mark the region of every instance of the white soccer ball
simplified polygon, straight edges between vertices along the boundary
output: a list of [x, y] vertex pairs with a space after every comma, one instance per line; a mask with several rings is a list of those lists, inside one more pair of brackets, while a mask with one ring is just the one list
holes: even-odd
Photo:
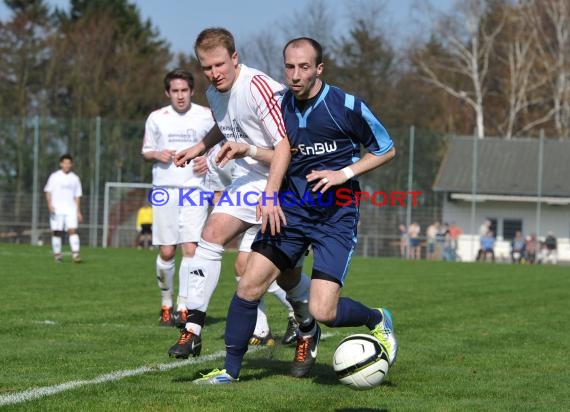
[[380, 385], [387, 373], [389, 368], [388, 355], [386, 350], [377, 339], [370, 335], [364, 334], [354, 334], [343, 339], [338, 346], [333, 356], [333, 367], [341, 383], [348, 386], [353, 389], [364, 390]]

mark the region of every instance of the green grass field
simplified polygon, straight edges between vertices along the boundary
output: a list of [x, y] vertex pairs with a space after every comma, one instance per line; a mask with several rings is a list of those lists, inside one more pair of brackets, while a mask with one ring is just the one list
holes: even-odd
[[[295, 348], [279, 346], [247, 353], [239, 384], [218, 387], [193, 386], [190, 382], [201, 373], [222, 365], [223, 335], [227, 306], [236, 286], [232, 271], [234, 254], [228, 253], [224, 261], [222, 278], [211, 305], [203, 335], [203, 356], [187, 361], [169, 359], [166, 352], [179, 336], [175, 329], [157, 327], [160, 300], [154, 274], [155, 251], [82, 248], [83, 264], [72, 264], [68, 255], [62, 264], [54, 264], [48, 247], [0, 245], [1, 322], [0, 327], [0, 406], [3, 410], [82, 411], [311, 411], [405, 410], [436, 411], [570, 411], [570, 375], [568, 368], [570, 333], [569, 318], [570, 274], [568, 267], [477, 264], [354, 258], [344, 293], [369, 305], [391, 308], [400, 347], [399, 359], [380, 388], [359, 392], [339, 385], [334, 375], [330, 358], [342, 336], [365, 332], [365, 328], [333, 329], [322, 327], [328, 337], [321, 342], [318, 360], [310, 379], [296, 379], [286, 376]], [[267, 296], [266, 303], [274, 333], [278, 335], [286, 328], [286, 314], [275, 298]]]

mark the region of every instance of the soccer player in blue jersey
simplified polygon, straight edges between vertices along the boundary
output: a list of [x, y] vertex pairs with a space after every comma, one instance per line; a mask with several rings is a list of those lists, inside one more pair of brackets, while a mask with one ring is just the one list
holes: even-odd
[[[287, 134], [291, 148], [290, 161], [286, 172], [274, 167], [272, 181], [280, 177], [274, 174], [284, 172], [285, 178], [278, 197], [261, 199], [258, 209], [265, 224], [251, 247], [253, 251], [229, 308], [225, 332], [226, 354], [224, 369], [217, 369], [194, 382], [198, 384], [222, 384], [237, 381], [255, 321], [259, 300], [271, 282], [277, 278], [282, 288], [289, 292], [296, 289], [309, 288], [309, 309], [312, 319], [300, 325], [294, 362], [291, 371], [297, 377], [306, 376], [315, 362], [320, 335], [319, 321], [330, 327], [366, 326], [387, 349], [390, 364], [394, 363], [398, 351], [390, 312], [384, 308], [371, 308], [347, 297], [341, 297], [341, 291], [356, 244], [359, 214], [356, 198], [359, 187], [356, 177], [389, 162], [395, 154], [394, 144], [384, 127], [361, 99], [323, 82], [320, 78], [324, 68], [322, 48], [318, 42], [310, 38], [303, 37], [292, 40], [284, 47], [285, 78], [289, 89], [285, 94], [281, 106]], [[310, 245], [313, 250], [314, 262], [310, 286], [303, 283], [303, 278], [292, 275], [278, 277], [280, 273], [291, 268]], [[360, 146], [364, 146], [368, 152], [360, 157]], [[352, 201], [346, 202], [347, 192]]]

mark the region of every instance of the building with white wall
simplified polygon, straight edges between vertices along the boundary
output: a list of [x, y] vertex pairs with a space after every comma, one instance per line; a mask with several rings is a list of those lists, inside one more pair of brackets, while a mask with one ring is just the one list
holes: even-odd
[[443, 221], [457, 224], [465, 231], [459, 242], [459, 254], [463, 260], [473, 261], [479, 248], [478, 233], [480, 224], [487, 219], [491, 220], [497, 239], [495, 251], [498, 260], [509, 260], [510, 242], [516, 230], [521, 230], [525, 236], [535, 233], [542, 240], [550, 231], [558, 238], [558, 251], [560, 260], [570, 262], [570, 141], [530, 139], [514, 139], [510, 140], [491, 138], [475, 140], [471, 138], [456, 138], [452, 142], [440, 167], [433, 189], [444, 195], [443, 210]]

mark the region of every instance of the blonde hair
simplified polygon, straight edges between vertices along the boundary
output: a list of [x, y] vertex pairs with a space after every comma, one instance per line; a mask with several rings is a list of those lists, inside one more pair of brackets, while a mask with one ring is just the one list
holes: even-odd
[[198, 35], [195, 42], [194, 49], [196, 56], [199, 49], [204, 50], [210, 50], [220, 46], [225, 48], [231, 57], [234, 54], [236, 50], [234, 37], [227, 29], [219, 27], [214, 27], [205, 29]]

